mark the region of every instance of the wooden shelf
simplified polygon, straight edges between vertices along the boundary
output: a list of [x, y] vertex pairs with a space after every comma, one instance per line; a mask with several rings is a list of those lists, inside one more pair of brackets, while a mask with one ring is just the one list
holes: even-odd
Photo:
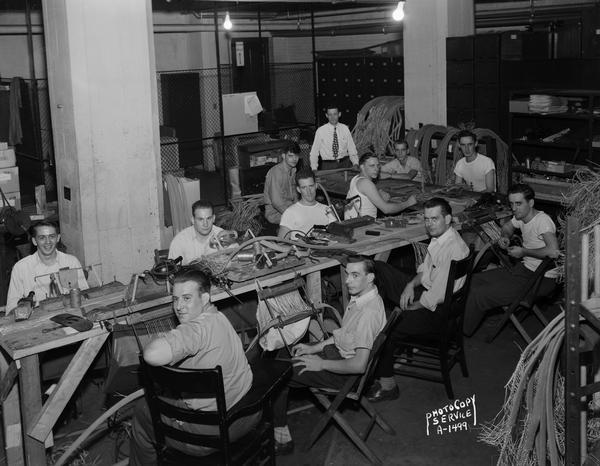
[[591, 113], [575, 113], [571, 112], [561, 113], [550, 113], [546, 114], [542, 113], [522, 112], [510, 112], [511, 116], [530, 118], [564, 119], [583, 120], [596, 119], [600, 119], [600, 115], [595, 115]]

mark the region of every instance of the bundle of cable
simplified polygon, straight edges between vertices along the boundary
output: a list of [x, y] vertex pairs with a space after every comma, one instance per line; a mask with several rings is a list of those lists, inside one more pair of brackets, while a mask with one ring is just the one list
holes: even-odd
[[561, 397], [562, 384], [558, 366], [559, 356], [565, 334], [564, 311], [545, 327], [542, 331], [524, 350], [514, 372], [506, 386], [505, 402], [501, 410], [493, 421], [483, 425], [479, 440], [494, 446], [500, 450], [497, 465], [527, 465], [548, 464], [555, 465], [564, 464], [564, 415], [560, 417], [561, 403], [564, 414], [564, 396]]

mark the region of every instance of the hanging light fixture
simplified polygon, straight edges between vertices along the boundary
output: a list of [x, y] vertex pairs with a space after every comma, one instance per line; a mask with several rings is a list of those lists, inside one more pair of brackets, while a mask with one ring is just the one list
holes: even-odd
[[393, 12], [392, 14], [392, 18], [396, 21], [402, 21], [405, 15], [404, 14], [404, 7], [405, 1], [399, 1], [397, 7]]
[[224, 29], [229, 30], [231, 30], [233, 26], [232, 22], [230, 18], [229, 12], [226, 12], [225, 18], [223, 24]]

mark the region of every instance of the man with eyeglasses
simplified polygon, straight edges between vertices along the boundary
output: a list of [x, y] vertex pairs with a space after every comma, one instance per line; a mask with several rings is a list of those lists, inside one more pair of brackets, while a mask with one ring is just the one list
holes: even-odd
[[36, 303], [48, 297], [52, 279], [51, 274], [58, 274], [60, 268], [77, 269], [77, 283], [60, 283], [59, 279], [54, 281], [60, 293], [68, 293], [69, 286], [83, 290], [89, 288], [82, 270], [80, 262], [76, 257], [57, 250], [57, 246], [60, 241], [60, 236], [57, 225], [50, 221], [40, 221], [31, 227], [30, 231], [32, 243], [37, 247], [37, 251], [17, 262], [12, 269], [6, 305], [6, 315], [13, 311], [17, 306], [20, 299], [27, 296], [31, 292], [35, 292], [34, 299]]
[[477, 153], [476, 147], [477, 143], [477, 138], [470, 130], [463, 130], [458, 133], [457, 140], [464, 157], [457, 162], [454, 171], [456, 176], [455, 181], [456, 184], [466, 184], [470, 190], [477, 192], [494, 192], [496, 188], [495, 165], [492, 159], [484, 155]]

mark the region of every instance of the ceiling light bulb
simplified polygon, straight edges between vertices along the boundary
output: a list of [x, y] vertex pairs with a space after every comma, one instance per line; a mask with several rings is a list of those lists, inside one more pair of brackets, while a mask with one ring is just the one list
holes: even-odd
[[229, 12], [226, 12], [226, 15], [223, 24], [224, 29], [229, 30], [231, 30], [233, 26], [233, 25], [230, 18]]
[[392, 16], [395, 21], [402, 21], [404, 17], [404, 1], [399, 1], [397, 7], [393, 12]]

